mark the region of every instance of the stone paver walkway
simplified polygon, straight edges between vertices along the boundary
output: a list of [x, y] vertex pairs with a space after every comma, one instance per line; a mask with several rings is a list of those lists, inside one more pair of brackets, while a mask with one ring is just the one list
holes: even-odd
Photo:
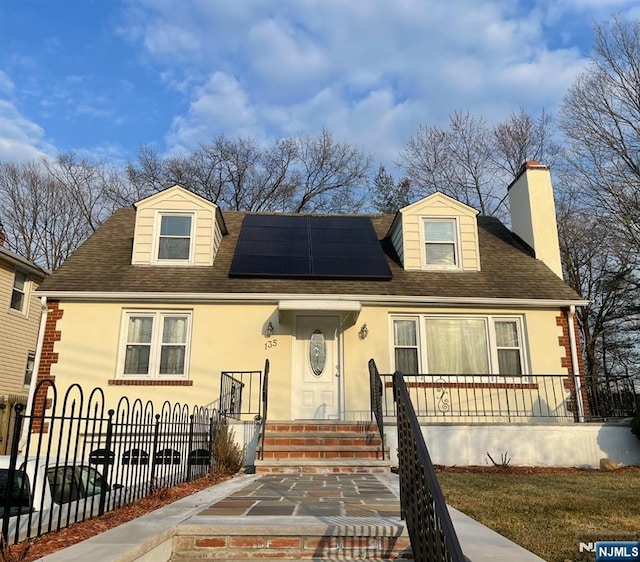
[[321, 517], [325, 516], [338, 517], [373, 517], [400, 518], [400, 509], [398, 497], [375, 474], [316, 474], [300, 475], [293, 478], [289, 475], [277, 475], [273, 474], [261, 476], [243, 488], [209, 506], [197, 515], [203, 516], [263, 516]]

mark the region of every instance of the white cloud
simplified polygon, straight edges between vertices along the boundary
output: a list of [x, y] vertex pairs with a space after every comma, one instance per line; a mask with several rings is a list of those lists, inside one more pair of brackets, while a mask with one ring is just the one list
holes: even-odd
[[54, 152], [53, 148], [45, 139], [43, 129], [35, 123], [24, 117], [10, 101], [0, 100], [0, 134], [0, 153], [5, 161], [20, 162], [40, 157]]
[[215, 72], [207, 83], [197, 89], [186, 116], [175, 117], [167, 140], [173, 153], [191, 150], [201, 142], [209, 141], [219, 133], [227, 133], [231, 130], [235, 134], [260, 137], [260, 130], [256, 125], [255, 113], [248, 95], [236, 79], [222, 72]]
[[[186, 96], [189, 109], [174, 118], [166, 140], [171, 151], [187, 150], [223, 131], [227, 135], [247, 134], [259, 139], [309, 132], [315, 134], [324, 126], [340, 137], [368, 148], [379, 158], [392, 158], [420, 124], [444, 124], [452, 111], [468, 109], [494, 123], [522, 106], [536, 112], [543, 107], [553, 112], [577, 74], [584, 68], [585, 51], [572, 46], [579, 32], [583, 43], [591, 28], [590, 15], [602, 12], [602, 3], [592, 0], [583, 5], [577, 0], [539, 0], [524, 6], [505, 0], [478, 2], [474, 0], [419, 2], [411, 0], [378, 0], [374, 2], [346, 2], [339, 0], [257, 0], [253, 2], [192, 0], [177, 4], [169, 0], [132, 0], [127, 33], [136, 40], [171, 85]], [[609, 11], [630, 6], [629, 0], [606, 0]], [[580, 27], [566, 29], [562, 22], [580, 20]]]

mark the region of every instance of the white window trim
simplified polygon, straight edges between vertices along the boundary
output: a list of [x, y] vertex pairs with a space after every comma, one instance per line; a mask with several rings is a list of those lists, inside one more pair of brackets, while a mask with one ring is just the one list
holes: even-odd
[[[486, 328], [485, 335], [487, 340], [489, 371], [486, 375], [473, 375], [477, 376], [488, 376], [492, 382], [503, 382], [504, 377], [516, 379], [520, 382], [527, 382], [527, 376], [531, 374], [529, 368], [527, 346], [525, 338], [524, 317], [519, 315], [479, 314], [428, 314], [418, 314], [390, 315], [389, 322], [389, 343], [391, 372], [395, 371], [395, 353], [394, 320], [413, 320], [417, 322], [419, 348], [418, 349], [418, 362], [420, 374], [428, 374], [426, 330], [422, 329], [424, 323], [430, 318], [481, 319], [485, 321]], [[522, 375], [500, 375], [499, 370], [497, 339], [495, 329], [495, 321], [515, 321], [520, 345], [520, 357], [522, 369]], [[497, 380], [498, 375], [502, 379]]]
[[[460, 246], [460, 222], [456, 216], [420, 216], [420, 255], [421, 265], [423, 270], [435, 270], [456, 271], [462, 269], [462, 254]], [[426, 260], [426, 246], [427, 242], [425, 232], [425, 226], [426, 222], [453, 222], [454, 242], [454, 258], [455, 264], [452, 266], [432, 264], [428, 264]]]
[[[193, 317], [193, 310], [155, 309], [127, 309], [122, 312], [120, 337], [119, 342], [116, 378], [126, 380], [189, 380], [192, 333]], [[184, 369], [184, 373], [179, 375], [163, 375], [159, 374], [162, 333], [162, 319], [169, 316], [186, 316], [188, 320], [186, 335]], [[130, 316], [145, 316], [154, 318], [152, 333], [149, 367], [149, 374], [124, 374], [128, 329], [128, 321]]]
[[[29, 387], [34, 376], [35, 372], [35, 361], [36, 355], [35, 351], [28, 351], [27, 357], [27, 361], [25, 365], [25, 371], [23, 381], [23, 387]], [[27, 373], [29, 372], [29, 363], [31, 363], [31, 371], [29, 379], [29, 382], [26, 381], [27, 377]]]
[[[15, 269], [11, 286], [11, 291], [9, 297], [9, 306], [8, 308], [10, 313], [25, 317], [28, 315], [29, 307], [29, 302], [31, 286], [31, 280], [29, 274], [20, 269]], [[15, 288], [16, 274], [19, 272], [26, 276], [23, 294], [23, 305], [21, 310], [12, 307], [11, 303], [13, 296], [13, 292], [17, 289]]]
[[[391, 355], [390, 360], [390, 364], [392, 367], [391, 372], [395, 372], [396, 368], [395, 359], [395, 351], [396, 347], [395, 342], [395, 337], [394, 322], [397, 320], [407, 320], [414, 321], [416, 325], [416, 340], [418, 356], [418, 373], [423, 373], [423, 350], [424, 348], [422, 338], [423, 338], [420, 319], [418, 315], [392, 315], [389, 325], [389, 331], [390, 351]], [[407, 346], [399, 346], [403, 348]]]
[[[159, 265], [175, 266], [190, 265], [194, 264], [195, 235], [196, 229], [196, 213], [193, 211], [159, 210], [155, 212], [154, 223], [153, 244], [152, 253], [152, 263]], [[161, 229], [161, 222], [163, 216], [175, 216], [190, 217], [191, 221], [189, 237], [190, 238], [189, 251], [189, 259], [185, 260], [181, 259], [159, 259], [158, 255], [160, 243]]]

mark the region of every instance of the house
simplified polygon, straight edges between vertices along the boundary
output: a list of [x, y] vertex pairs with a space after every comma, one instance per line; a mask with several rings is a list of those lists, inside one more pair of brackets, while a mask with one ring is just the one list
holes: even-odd
[[46, 275], [45, 270], [3, 246], [4, 236], [0, 227], [0, 347], [1, 351], [0, 370], [0, 433], [1, 439], [0, 450], [5, 451], [7, 442], [6, 435], [8, 418], [5, 414], [17, 403], [26, 403], [35, 363], [38, 332], [41, 316], [41, 301], [33, 295]]
[[[177, 185], [115, 212], [38, 290], [47, 311], [37, 379], [52, 379], [61, 388], [77, 382], [88, 388], [101, 387], [109, 402], [124, 396], [148, 398], [159, 404], [168, 399], [190, 404], [215, 404], [221, 395], [221, 373], [260, 373], [266, 358], [270, 361], [269, 420], [337, 419], [358, 421], [371, 419], [368, 362], [373, 357], [380, 374], [400, 370], [410, 376], [426, 428], [442, 428], [443, 455], [452, 455], [445, 433], [467, 427], [456, 439], [476, 441], [475, 448], [508, 447], [505, 428], [539, 427], [536, 439], [518, 432], [509, 437], [514, 447], [547, 441], [550, 427], [575, 426], [584, 417], [587, 406], [580, 380], [581, 352], [575, 326], [575, 307], [587, 305], [562, 279], [550, 169], [528, 161], [509, 188], [512, 229], [439, 192], [401, 209], [395, 216], [316, 216], [261, 214], [227, 211]], [[245, 404], [259, 397], [260, 383], [243, 385]], [[391, 401], [389, 383], [385, 383], [385, 400]], [[474, 436], [471, 423], [486, 433]]]

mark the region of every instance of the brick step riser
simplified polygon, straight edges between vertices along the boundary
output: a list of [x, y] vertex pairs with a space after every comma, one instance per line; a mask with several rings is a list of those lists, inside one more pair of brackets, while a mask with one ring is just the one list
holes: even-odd
[[388, 560], [412, 558], [409, 537], [341, 536], [253, 536], [176, 536], [173, 540], [173, 553], [172, 560], [176, 561], [194, 559], [215, 559], [222, 560], [245, 559], [277, 559], [292, 560], [321, 558], [356, 560]]
[[344, 432], [363, 433], [368, 433], [377, 432], [377, 426], [373, 425], [341, 424], [318, 424], [312, 423], [306, 424], [294, 423], [290, 423], [267, 422], [266, 427], [266, 432], [295, 432], [312, 431], [338, 433]]
[[371, 474], [375, 473], [380, 474], [385, 474], [391, 472], [388, 467], [369, 466], [365, 464], [358, 466], [280, 466], [276, 463], [272, 465], [264, 465], [256, 466], [256, 474]]
[[383, 456], [381, 451], [374, 450], [370, 451], [336, 451], [326, 450], [304, 451], [279, 451], [265, 450], [262, 455], [263, 460], [274, 459], [334, 459], [338, 458], [345, 459], [373, 459], [382, 460]]
[[266, 436], [264, 442], [264, 446], [361, 446], [381, 446], [381, 440], [378, 438], [345, 438], [343, 439], [334, 437], [326, 438], [320, 438], [310, 437], [302, 438], [274, 437]]

